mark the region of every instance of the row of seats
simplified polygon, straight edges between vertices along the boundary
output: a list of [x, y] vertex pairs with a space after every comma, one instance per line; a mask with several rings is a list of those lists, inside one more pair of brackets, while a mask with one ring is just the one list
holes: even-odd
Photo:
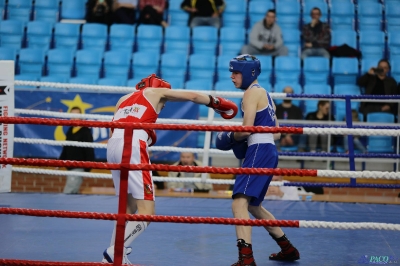
[[[109, 50], [122, 50], [126, 52], [151, 50], [157, 52], [161, 49], [165, 52], [180, 52], [188, 54], [192, 50], [196, 54], [202, 53], [211, 54], [234, 55], [238, 54], [245, 43], [246, 30], [227, 27], [223, 27], [218, 31], [215, 27], [201, 26], [191, 29], [186, 26], [171, 26], [166, 29], [164, 34], [161, 26], [143, 25], [138, 26], [118, 24], [111, 26], [108, 33], [107, 25], [92, 23], [82, 24], [56, 23], [53, 28], [53, 23], [35, 21], [27, 23], [26, 34], [24, 25], [18, 21], [2, 21], [0, 25], [0, 47], [13, 47], [18, 51], [21, 47], [40, 48], [46, 51], [52, 48], [66, 48], [74, 51], [79, 48], [104, 51]], [[357, 37], [356, 31], [345, 31], [340, 30], [332, 32], [332, 46], [339, 46], [343, 44], [347, 44], [352, 47], [361, 49], [364, 57], [386, 57], [386, 43], [391, 56], [400, 55], [400, 32], [389, 33], [386, 40], [385, 34], [380, 31], [361, 31]], [[283, 30], [284, 44], [288, 47], [290, 56], [298, 56], [301, 46], [300, 30]]]
[[[222, 16], [222, 21], [224, 26], [229, 26], [251, 28], [255, 23], [263, 18], [267, 10], [272, 9], [276, 10], [278, 24], [282, 27], [297, 28], [304, 23], [309, 23], [311, 19], [310, 14], [311, 9], [315, 7], [321, 8], [322, 16], [321, 20], [330, 23], [332, 29], [373, 30], [380, 30], [386, 25], [389, 31], [395, 30], [400, 28], [400, 9], [397, 1], [386, 1], [384, 5], [377, 1], [360, 1], [356, 4], [349, 0], [332, 1], [329, 3], [324, 0], [306, 0], [302, 2], [295, 0], [281, 0], [277, 1], [261, 0], [253, 0], [248, 2], [243, 0], [232, 0], [227, 2], [226, 8]], [[188, 20], [188, 14], [180, 8], [181, 0], [170, 0], [169, 15], [170, 25], [186, 25]]]

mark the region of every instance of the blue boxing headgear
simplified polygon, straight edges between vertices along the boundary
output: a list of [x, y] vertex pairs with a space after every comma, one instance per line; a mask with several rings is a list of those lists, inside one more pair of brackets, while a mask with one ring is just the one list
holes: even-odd
[[240, 72], [242, 75], [242, 83], [240, 88], [246, 90], [250, 85], [253, 81], [257, 79], [261, 72], [261, 65], [259, 60], [254, 56], [247, 54], [237, 56], [230, 61], [229, 71], [232, 72]]

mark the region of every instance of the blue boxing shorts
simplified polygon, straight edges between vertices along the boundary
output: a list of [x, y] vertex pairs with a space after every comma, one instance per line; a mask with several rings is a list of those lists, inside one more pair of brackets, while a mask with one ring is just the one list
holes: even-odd
[[[237, 194], [243, 194], [247, 196], [251, 197], [250, 205], [255, 206], [259, 206], [263, 201], [270, 183], [272, 179], [272, 175], [257, 175], [241, 174], [236, 176], [235, 184], [234, 185], [232, 199]], [[257, 143], [249, 146], [247, 150], [245, 159], [242, 165], [242, 168], [276, 168], [278, 164], [278, 153], [275, 145], [270, 143]]]

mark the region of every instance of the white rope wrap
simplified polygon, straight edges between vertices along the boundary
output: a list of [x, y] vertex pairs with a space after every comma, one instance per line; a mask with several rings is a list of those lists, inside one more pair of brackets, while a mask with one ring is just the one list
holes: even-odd
[[345, 171], [325, 170], [317, 170], [317, 176], [319, 177], [340, 178], [350, 178], [348, 177], [354, 178], [375, 179], [391, 179], [395, 180], [400, 179], [400, 172], [376, 171]]
[[[112, 178], [111, 174], [105, 174], [85, 172], [68, 171], [60, 170], [49, 170], [45, 169], [31, 168], [13, 167], [12, 170], [16, 172], [35, 174], [42, 174], [62, 176], [70, 175], [73, 176], [80, 176], [90, 178], [95, 178], [110, 179]], [[194, 182], [198, 183], [202, 182], [201, 178], [177, 178], [157, 176], [153, 176], [153, 181], [170, 182], [177, 182], [194, 183]], [[235, 180], [229, 179], [206, 179], [206, 183], [215, 184], [226, 184], [233, 185]], [[273, 181], [269, 184], [272, 186], [284, 186], [285, 182]]]
[[312, 135], [328, 134], [339, 135], [351, 135], [372, 136], [400, 136], [400, 130], [392, 129], [374, 129], [352, 128], [314, 128], [304, 127], [303, 130], [303, 134]]
[[384, 230], [388, 230], [399, 231], [400, 229], [400, 224], [379, 223], [365, 222], [358, 223], [346, 222], [335, 222], [313, 221], [308, 221], [300, 220], [299, 223], [299, 228], [314, 228], [337, 229], [345, 229], [356, 230], [365, 229]]

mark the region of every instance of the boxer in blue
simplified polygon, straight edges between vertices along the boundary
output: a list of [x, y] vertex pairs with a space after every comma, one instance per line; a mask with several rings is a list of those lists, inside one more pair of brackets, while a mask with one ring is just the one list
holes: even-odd
[[[241, 55], [230, 60], [230, 66], [231, 78], [236, 88], [244, 90], [242, 102], [243, 126], [269, 126], [274, 127], [279, 125], [275, 115], [275, 105], [268, 92], [258, 84], [257, 78], [261, 71], [260, 61], [255, 57], [251, 55]], [[233, 149], [235, 156], [239, 159], [244, 159], [242, 166], [244, 168], [276, 168], [278, 163], [278, 154], [274, 143], [274, 139], [279, 139], [281, 134], [239, 132], [220, 132], [217, 136], [216, 145], [218, 149], [225, 150]], [[248, 175], [243, 174], [237, 176], [234, 184], [232, 210], [235, 218], [246, 219], [250, 219], [249, 212], [257, 219], [262, 219], [275, 220], [275, 217], [261, 205], [273, 175]], [[256, 265], [253, 255], [252, 249], [251, 238], [252, 226], [236, 226], [237, 244], [239, 251], [239, 260], [231, 266], [252, 266]], [[280, 227], [264, 227], [280, 247], [282, 251], [270, 255], [269, 260], [288, 261], [294, 261], [300, 258], [298, 250], [293, 246]]]

